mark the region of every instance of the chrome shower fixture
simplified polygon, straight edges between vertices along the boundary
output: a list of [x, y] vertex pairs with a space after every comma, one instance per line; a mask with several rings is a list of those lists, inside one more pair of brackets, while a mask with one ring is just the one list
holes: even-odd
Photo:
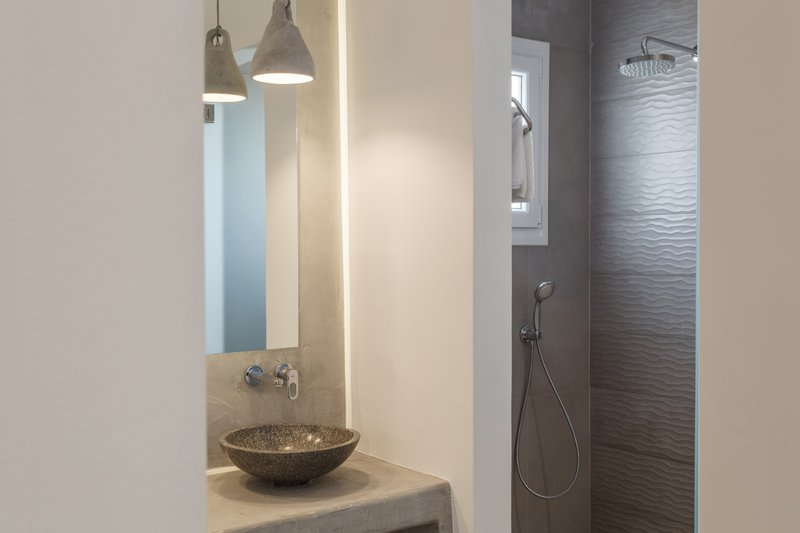
[[551, 297], [555, 291], [555, 282], [547, 280], [538, 285], [534, 292], [535, 302], [532, 317], [532, 325], [526, 324], [522, 326], [519, 332], [521, 342], [530, 343], [536, 341], [541, 340], [542, 336], [540, 328], [540, 321], [541, 305], [543, 301]]
[[552, 296], [555, 290], [555, 283], [549, 280], [543, 282], [539, 284], [534, 293], [536, 301], [540, 303]]
[[641, 42], [642, 55], [628, 58], [626, 61], [618, 65], [619, 72], [626, 77], [641, 78], [653, 76], [671, 71], [676, 66], [676, 60], [674, 56], [664, 53], [650, 53], [648, 46], [649, 41], [661, 44], [669, 48], [688, 52], [692, 55], [692, 59], [696, 62], [698, 61], [698, 46], [690, 47], [651, 36], [645, 36]]
[[[555, 283], [548, 280], [539, 284], [534, 292], [535, 300], [532, 319], [533, 325], [526, 324], [521, 327], [519, 335], [521, 341], [530, 344], [530, 358], [528, 362], [528, 373], [522, 405], [519, 414], [517, 425], [514, 448], [516, 471], [519, 479], [529, 493], [534, 496], [546, 500], [558, 499], [568, 493], [576, 483], [581, 469], [580, 449], [575, 429], [570, 417], [553, 379], [548, 370], [540, 344], [542, 337], [540, 326], [540, 318], [542, 302], [553, 295], [555, 290]], [[532, 381], [535, 354], [538, 354], [542, 369], [552, 391], [558, 402], [570, 432], [575, 452], [575, 469], [571, 480], [567, 486], [559, 492], [548, 494], [536, 491], [525, 478], [521, 464], [520, 455], [522, 429], [529, 399], [533, 388]]]

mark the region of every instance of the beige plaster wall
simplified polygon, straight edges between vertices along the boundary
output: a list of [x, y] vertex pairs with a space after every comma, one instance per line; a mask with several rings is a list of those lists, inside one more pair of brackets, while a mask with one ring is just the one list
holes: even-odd
[[491, 1], [462, 2], [451, 0], [437, 2], [373, 0], [347, 2], [347, 26], [351, 336], [353, 426], [362, 432], [362, 450], [381, 458], [449, 479], [452, 488], [456, 531], [510, 531], [511, 370], [510, 365], [510, 139], [507, 128], [510, 61], [510, 6]]
[[769, 531], [775, 533], [797, 531], [797, 503], [800, 499], [800, 425], [798, 385], [800, 362], [797, 331], [800, 320], [800, 291], [797, 204], [800, 193], [797, 158], [799, 113], [796, 101], [800, 76], [786, 56], [795, 48], [796, 21], [800, 18], [800, 4], [788, 1], [763, 2], [751, 9], [731, 9], [731, 2], [723, 0], [700, 0], [700, 128], [698, 333], [698, 516], [700, 533]]

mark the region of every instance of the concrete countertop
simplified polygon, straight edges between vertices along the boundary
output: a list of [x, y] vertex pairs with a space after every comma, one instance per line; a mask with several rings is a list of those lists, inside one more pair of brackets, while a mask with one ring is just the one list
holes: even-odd
[[297, 487], [278, 487], [253, 477], [239, 470], [218, 472], [210, 471], [208, 477], [209, 532], [216, 533], [324, 533], [393, 532], [408, 531], [419, 533], [452, 531], [451, 497], [449, 483], [443, 479], [404, 468], [357, 452], [337, 470], [306, 485]]

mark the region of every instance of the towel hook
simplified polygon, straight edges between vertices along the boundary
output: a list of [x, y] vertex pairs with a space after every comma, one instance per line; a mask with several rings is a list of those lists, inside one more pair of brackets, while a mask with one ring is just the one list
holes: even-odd
[[517, 109], [519, 114], [523, 117], [527, 124], [527, 126], [524, 131], [525, 134], [531, 133], [533, 125], [533, 121], [522, 105], [515, 97], [511, 97], [511, 101]]

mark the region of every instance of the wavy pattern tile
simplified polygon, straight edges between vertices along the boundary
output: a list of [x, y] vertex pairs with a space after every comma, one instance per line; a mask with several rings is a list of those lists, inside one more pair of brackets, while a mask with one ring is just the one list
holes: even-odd
[[584, 0], [512, 0], [512, 35], [520, 37], [548, 42], [552, 45], [566, 46], [588, 50], [589, 41], [588, 37], [590, 20], [589, 13], [589, 0]]
[[639, 454], [595, 444], [593, 448], [592, 476], [593, 506], [602, 507], [603, 503], [607, 502], [613, 505], [634, 507], [640, 516], [664, 518], [691, 527], [693, 520], [694, 495], [693, 484], [694, 473], [692, 465]]
[[687, 25], [696, 31], [697, 25], [697, 0], [592, 0], [592, 41], [596, 43], [611, 40], [615, 40], [628, 35], [632, 36], [650, 34], [665, 38], [670, 38], [675, 28], [683, 27]]
[[695, 324], [695, 284], [693, 276], [641, 276], [594, 274], [592, 278], [592, 299], [591, 303], [592, 331], [602, 330], [619, 336], [628, 334], [666, 336], [675, 335], [689, 337], [694, 336]]
[[591, 229], [592, 271], [599, 272], [635, 274], [692, 275], [695, 270], [696, 244], [696, 218], [694, 214], [679, 214], [677, 215], [653, 215], [622, 217], [595, 217]]
[[696, 42], [697, 0], [592, 0], [592, 261], [591, 318], [592, 530], [596, 532], [688, 532], [693, 530], [693, 482], [694, 432], [696, 213], [697, 67], [686, 54], [676, 54], [679, 65], [669, 74], [641, 80], [626, 79], [618, 74], [615, 64], [637, 53], [640, 39], [647, 34], [693, 46]]
[[601, 328], [594, 328], [591, 337], [591, 352], [590, 371], [592, 387], [663, 396], [675, 396], [686, 399], [693, 399], [695, 391], [695, 342], [694, 337], [618, 335]]
[[692, 464], [694, 460], [694, 402], [692, 396], [685, 398], [633, 393], [592, 387], [591, 392], [592, 428], [592, 438], [596, 444], [670, 460]]
[[634, 507], [615, 504], [593, 498], [592, 507], [592, 533], [693, 533], [694, 527], [685, 523], [681, 523], [661, 516], [645, 515], [638, 509]]
[[691, 150], [696, 149], [697, 129], [697, 97], [695, 89], [691, 88], [652, 94], [633, 98], [598, 101], [592, 103], [592, 137], [593, 157], [609, 157], [660, 153]]
[[695, 150], [617, 158], [597, 159], [592, 163], [592, 216], [605, 215], [628, 215], [694, 213], [697, 205], [697, 154]]

